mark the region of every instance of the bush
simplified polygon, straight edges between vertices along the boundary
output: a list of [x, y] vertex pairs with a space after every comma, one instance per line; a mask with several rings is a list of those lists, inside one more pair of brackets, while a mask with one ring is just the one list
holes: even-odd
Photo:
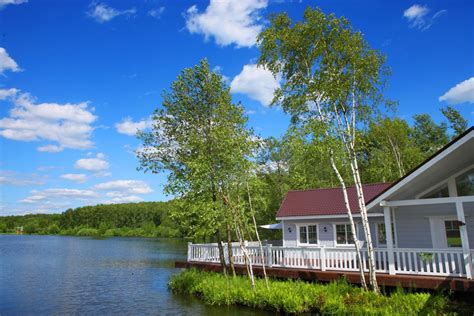
[[99, 235], [99, 231], [97, 229], [91, 228], [82, 228], [76, 232], [76, 235], [79, 236], [97, 236]]
[[248, 278], [240, 276], [227, 278], [221, 274], [200, 271], [192, 269], [173, 276], [170, 280], [169, 285], [170, 289], [177, 293], [191, 294], [199, 297], [208, 305], [240, 305], [286, 313], [294, 313], [315, 312], [323, 314], [376, 314], [393, 315], [424, 314], [441, 314], [453, 312], [453, 305], [449, 302], [448, 297], [440, 294], [422, 293], [406, 293], [401, 289], [389, 295], [378, 295], [349, 284], [343, 280], [327, 284], [313, 283], [289, 280], [269, 280], [269, 289], [267, 289], [264, 280], [256, 279], [255, 291], [252, 290]]

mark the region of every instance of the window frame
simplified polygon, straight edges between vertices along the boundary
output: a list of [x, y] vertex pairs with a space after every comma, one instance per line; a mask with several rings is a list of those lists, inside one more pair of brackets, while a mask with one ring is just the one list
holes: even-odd
[[[296, 242], [297, 240], [297, 246], [311, 247], [318, 246], [320, 245], [319, 232], [319, 223], [297, 223], [299, 224], [294, 224], [296, 225], [297, 235]], [[316, 226], [316, 243], [309, 243], [309, 231], [308, 227], [310, 226]], [[306, 236], [307, 242], [303, 244], [300, 240], [300, 231], [301, 227], [306, 227]]]
[[[383, 222], [375, 222], [376, 227], [375, 228], [376, 235], [377, 247], [387, 248], [387, 243], [380, 243], [380, 237], [379, 227], [380, 225], [384, 225], [385, 227], [385, 223]], [[396, 225], [392, 218], [391, 225], [392, 223], [392, 236], [393, 246], [396, 247]], [[386, 235], [385, 238], [386, 240]]]
[[[348, 232], [350, 234], [350, 222], [340, 222], [338, 223], [333, 223], [333, 230], [334, 242], [335, 246], [350, 247], [355, 247], [355, 243], [338, 243], [337, 238], [337, 225], [346, 225], [345, 227], [349, 226], [349, 232], [346, 228], [346, 240]], [[355, 225], [356, 235], [358, 238], [359, 234], [359, 227], [358, 223], [354, 223]]]

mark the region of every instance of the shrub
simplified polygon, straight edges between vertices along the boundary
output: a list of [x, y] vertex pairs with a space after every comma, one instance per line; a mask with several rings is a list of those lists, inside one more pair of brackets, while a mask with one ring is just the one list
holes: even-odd
[[91, 228], [82, 228], [76, 232], [76, 235], [79, 236], [97, 236], [99, 235], [99, 231], [97, 229]]

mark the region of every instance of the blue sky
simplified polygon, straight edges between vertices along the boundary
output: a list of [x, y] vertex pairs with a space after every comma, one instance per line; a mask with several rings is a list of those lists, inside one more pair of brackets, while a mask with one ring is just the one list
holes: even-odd
[[253, 66], [259, 53], [255, 45], [255, 35], [267, 25], [269, 13], [287, 11], [293, 19], [301, 19], [303, 11], [308, 5], [318, 6], [325, 12], [347, 17], [356, 29], [361, 30], [370, 44], [387, 55], [387, 62], [392, 71], [386, 96], [399, 102], [398, 115], [409, 120], [416, 113], [428, 112], [438, 121], [442, 119], [438, 108], [450, 103], [474, 124], [474, 1], [468, 1], [316, 1], [268, 1], [264, 0], [214, 1], [106, 1], [0, 0], [0, 211], [1, 215], [40, 212], [61, 212], [67, 208], [90, 204], [161, 200], [168, 199], [162, 192], [166, 176], [146, 174], [136, 171], [138, 163], [133, 153], [141, 144], [133, 135], [136, 129], [149, 127], [149, 116], [161, 103], [161, 92], [169, 86], [182, 68], [193, 66], [204, 57], [228, 79], [235, 100], [243, 103], [249, 117], [249, 124], [262, 137], [283, 135], [290, 119], [279, 109], [267, 107], [273, 89], [280, 83], [265, 71]]

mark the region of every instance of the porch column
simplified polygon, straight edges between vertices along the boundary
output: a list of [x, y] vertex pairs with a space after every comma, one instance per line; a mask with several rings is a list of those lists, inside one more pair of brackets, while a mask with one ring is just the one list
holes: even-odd
[[467, 228], [465, 222], [465, 217], [463, 205], [462, 201], [456, 201], [457, 220], [465, 224], [464, 225], [460, 225], [459, 230], [460, 228], [460, 234], [462, 247], [465, 266], [466, 276], [468, 279], [472, 279], [472, 265], [470, 253], [470, 249], [467, 231]]
[[386, 206], [384, 206], [384, 218], [385, 222], [386, 240], [387, 247], [388, 259], [389, 274], [394, 275], [395, 273], [394, 251], [393, 246], [393, 240], [392, 235], [393, 237], [392, 228], [391, 211], [390, 207]]

